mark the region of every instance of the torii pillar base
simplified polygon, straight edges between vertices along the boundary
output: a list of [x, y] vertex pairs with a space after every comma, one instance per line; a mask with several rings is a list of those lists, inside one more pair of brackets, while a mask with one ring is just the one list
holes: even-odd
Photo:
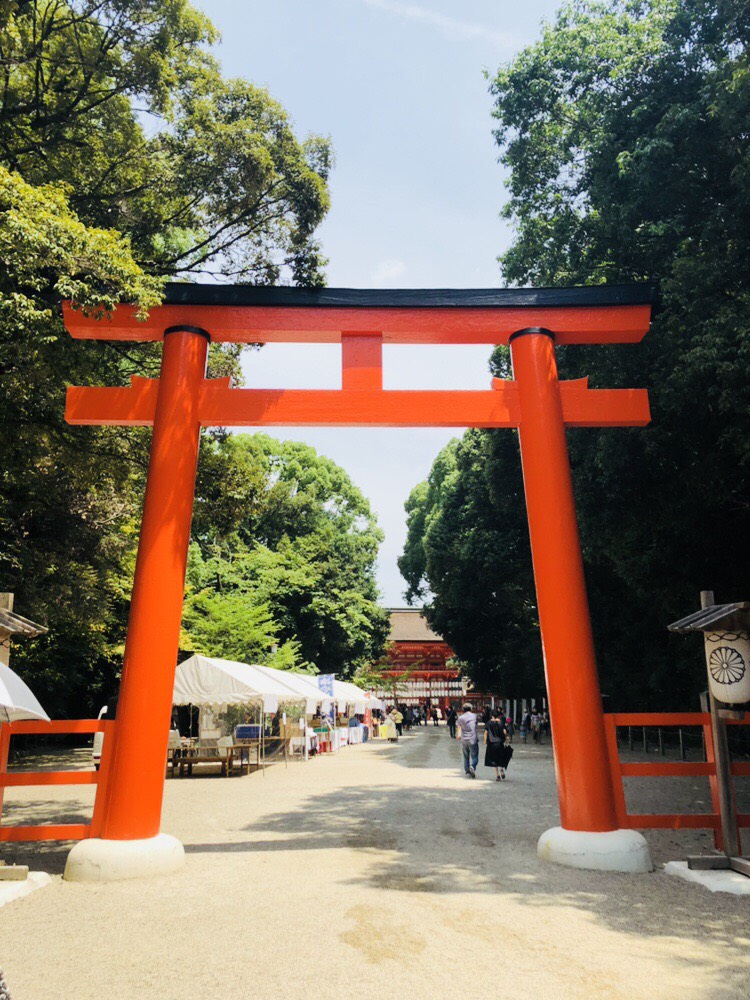
[[68, 856], [64, 874], [65, 880], [80, 882], [106, 882], [173, 874], [185, 864], [184, 846], [175, 837], [162, 833], [150, 838], [130, 840], [114, 840], [95, 838], [84, 839], [75, 845]]
[[637, 831], [629, 829], [619, 829], [602, 832], [572, 831], [558, 826], [544, 832], [538, 841], [537, 852], [539, 859], [579, 869], [628, 873], [647, 873], [653, 871], [650, 849], [644, 837]]

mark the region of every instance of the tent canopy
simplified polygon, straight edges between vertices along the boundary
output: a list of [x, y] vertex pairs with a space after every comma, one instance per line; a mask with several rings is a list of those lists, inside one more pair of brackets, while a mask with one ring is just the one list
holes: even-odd
[[261, 667], [218, 658], [211, 658], [196, 654], [176, 667], [173, 695], [173, 705], [197, 705], [210, 706], [261, 703], [266, 712], [275, 712], [280, 704], [302, 702], [305, 697], [270, 675]]
[[306, 714], [313, 715], [319, 705], [325, 713], [329, 711], [333, 700], [319, 689], [312, 676], [299, 674], [289, 671], [284, 671], [265, 666], [259, 666], [258, 668], [281, 684], [288, 687], [297, 692], [300, 698], [304, 698], [306, 702]]
[[381, 703], [367, 692], [350, 682], [342, 681], [334, 679], [333, 684], [334, 697], [339, 705], [353, 706], [355, 714], [364, 714], [367, 708], [379, 708]]
[[318, 688], [314, 677], [264, 666], [248, 664], [196, 654], [178, 665], [176, 669], [173, 696], [173, 705], [214, 706], [253, 703], [261, 703], [267, 712], [275, 712], [280, 704], [305, 702], [306, 714], [314, 714], [319, 705], [325, 713], [330, 710], [333, 700], [341, 707], [352, 706], [355, 713], [362, 714], [369, 708], [384, 708], [383, 703], [369, 693], [350, 682], [333, 680], [333, 699]]

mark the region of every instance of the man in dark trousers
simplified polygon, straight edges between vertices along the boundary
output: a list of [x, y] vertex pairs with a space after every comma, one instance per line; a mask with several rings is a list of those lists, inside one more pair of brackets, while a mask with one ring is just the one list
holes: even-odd
[[450, 739], [455, 739], [456, 735], [456, 724], [457, 712], [451, 704], [447, 712], [446, 719], [449, 730]]

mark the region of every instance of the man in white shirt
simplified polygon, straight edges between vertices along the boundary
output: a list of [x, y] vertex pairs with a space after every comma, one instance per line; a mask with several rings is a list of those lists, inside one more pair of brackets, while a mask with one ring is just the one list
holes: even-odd
[[471, 778], [475, 778], [478, 761], [479, 749], [477, 725], [478, 721], [470, 703], [465, 703], [462, 713], [457, 719], [458, 731], [455, 738], [461, 742], [465, 774]]

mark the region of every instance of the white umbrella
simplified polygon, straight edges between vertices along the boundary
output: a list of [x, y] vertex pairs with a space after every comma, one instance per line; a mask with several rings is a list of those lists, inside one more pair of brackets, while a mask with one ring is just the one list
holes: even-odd
[[29, 688], [8, 666], [0, 664], [0, 723], [27, 720], [51, 721], [37, 699]]

